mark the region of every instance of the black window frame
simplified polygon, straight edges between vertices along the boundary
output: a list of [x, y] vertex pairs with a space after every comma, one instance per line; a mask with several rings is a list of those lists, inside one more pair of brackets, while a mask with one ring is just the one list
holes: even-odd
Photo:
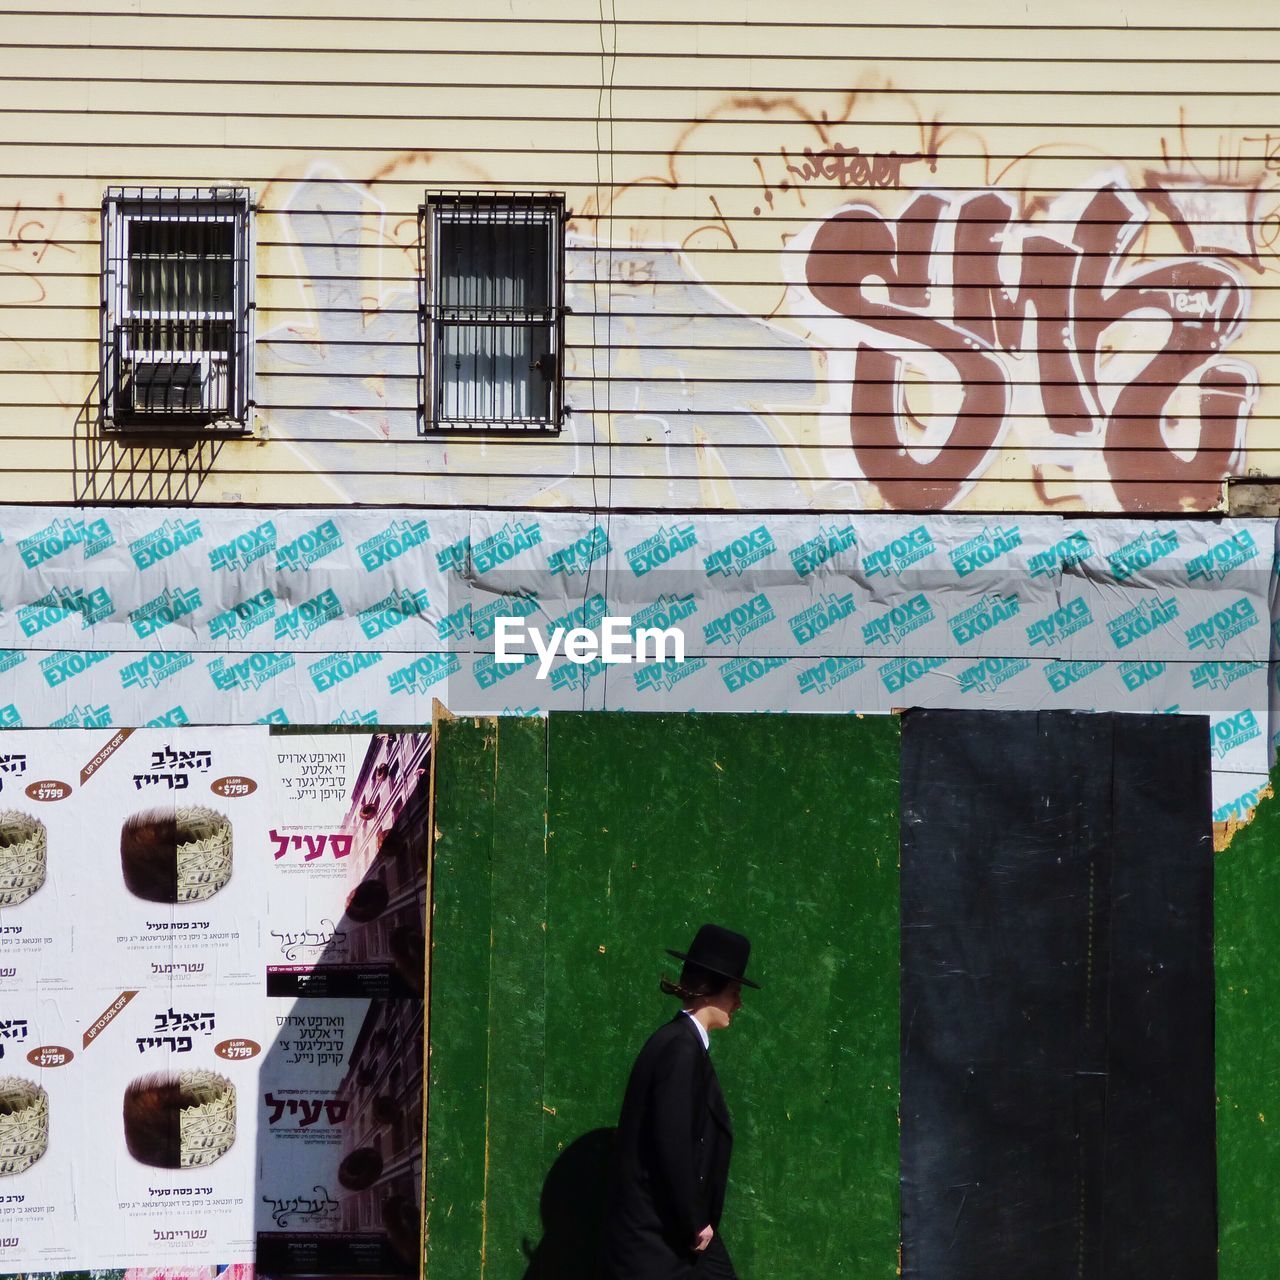
[[[564, 400], [565, 238], [566, 206], [563, 193], [428, 191], [419, 210], [421, 265], [419, 273], [419, 432], [424, 435], [548, 436], [560, 433], [567, 410]], [[546, 306], [498, 315], [502, 307], [487, 307], [480, 288], [472, 305], [448, 305], [444, 298], [441, 229], [451, 221], [543, 227], [546, 233]], [[446, 413], [447, 362], [442, 350], [450, 328], [485, 328], [495, 333], [523, 328], [546, 330], [552, 347], [530, 365], [546, 379], [547, 413], [528, 417], [498, 412], [503, 387], [514, 397], [519, 390], [515, 382], [489, 385], [489, 400], [478, 413], [456, 414]], [[550, 369], [538, 367], [549, 358]]]
[[[105, 429], [125, 433], [243, 434], [251, 429], [253, 372], [254, 252], [251, 191], [238, 187], [119, 187], [107, 188], [102, 204], [100, 377], [100, 421]], [[168, 304], [148, 309], [133, 295], [140, 269], [134, 247], [140, 226], [151, 228], [171, 259], [193, 258], [198, 265], [181, 270], [182, 284], [174, 280], [160, 287], [173, 290]], [[177, 229], [193, 225], [228, 228], [229, 293], [214, 306], [207, 297], [192, 305], [183, 288], [216, 292], [222, 252], [215, 254], [215, 235], [204, 236], [211, 266], [202, 266]], [[143, 387], [148, 403], [138, 403], [137, 388]]]

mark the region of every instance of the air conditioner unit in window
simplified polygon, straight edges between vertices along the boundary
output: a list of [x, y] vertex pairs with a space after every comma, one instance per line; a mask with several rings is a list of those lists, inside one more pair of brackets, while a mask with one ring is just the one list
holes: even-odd
[[118, 411], [137, 420], [180, 420], [205, 423], [226, 416], [230, 413], [229, 398], [228, 355], [224, 352], [187, 353], [146, 351], [122, 353], [118, 393]]

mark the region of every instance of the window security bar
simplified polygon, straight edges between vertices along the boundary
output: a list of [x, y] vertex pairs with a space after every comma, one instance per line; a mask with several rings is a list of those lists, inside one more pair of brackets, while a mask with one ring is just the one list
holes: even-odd
[[239, 432], [247, 425], [250, 399], [252, 290], [249, 192], [242, 189], [112, 188], [103, 205], [102, 405], [104, 426], [120, 430], [211, 430]]
[[562, 413], [564, 198], [546, 195], [438, 193], [429, 195], [420, 213], [426, 262], [422, 280], [423, 360], [421, 419], [425, 431], [549, 432], [559, 429]]

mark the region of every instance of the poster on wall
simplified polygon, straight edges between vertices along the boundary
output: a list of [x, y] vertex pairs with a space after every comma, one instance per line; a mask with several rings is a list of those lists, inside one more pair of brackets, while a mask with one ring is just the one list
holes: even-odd
[[12, 731], [0, 736], [0, 1272], [255, 1266], [259, 1272], [401, 1274], [415, 1271], [420, 1214], [427, 734], [280, 733], [255, 727]]
[[419, 1259], [423, 1062], [428, 734], [422, 733], [355, 735], [332, 733], [272, 737], [273, 793], [278, 799], [270, 832], [266, 980], [273, 1040], [263, 1068], [264, 1109], [257, 1230], [257, 1266], [273, 1274], [417, 1274]]

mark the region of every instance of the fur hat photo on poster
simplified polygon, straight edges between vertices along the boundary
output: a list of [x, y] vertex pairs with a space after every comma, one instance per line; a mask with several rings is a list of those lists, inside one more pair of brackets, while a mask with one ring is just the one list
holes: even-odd
[[49, 1108], [47, 1092], [34, 1082], [16, 1077], [0, 1077], [0, 1177], [23, 1173], [47, 1151], [49, 1132]]
[[134, 1160], [158, 1168], [197, 1168], [214, 1163], [233, 1146], [236, 1134], [236, 1091], [231, 1081], [209, 1070], [193, 1069], [175, 1073], [158, 1073], [134, 1079], [126, 1089], [123, 1101], [123, 1121], [126, 1146]]
[[157, 809], [134, 814], [123, 823], [120, 840], [121, 867], [125, 885], [134, 896], [152, 902], [177, 904], [206, 901], [223, 888], [231, 878], [233, 857], [233, 830], [228, 818], [214, 810], [200, 805], [171, 810]]
[[16, 810], [0, 810], [0, 907], [13, 907], [27, 900], [43, 885], [46, 876], [47, 854], [47, 835], [45, 826], [38, 818]]

